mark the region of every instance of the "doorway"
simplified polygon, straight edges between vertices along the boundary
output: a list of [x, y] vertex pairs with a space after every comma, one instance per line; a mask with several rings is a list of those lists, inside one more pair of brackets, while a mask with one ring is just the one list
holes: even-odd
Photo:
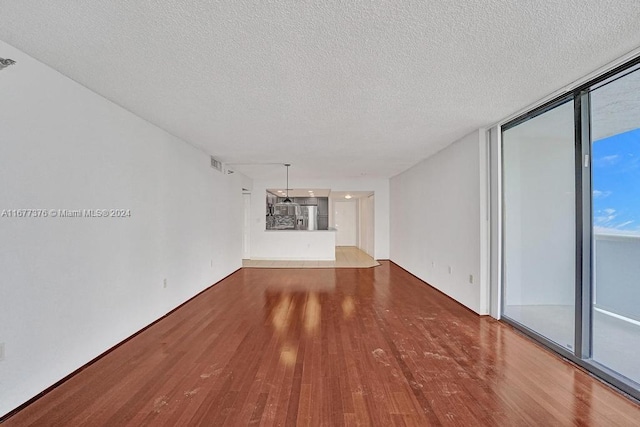
[[367, 196], [358, 199], [359, 225], [359, 242], [358, 247], [367, 254], [372, 257], [374, 257], [374, 215], [375, 197], [373, 193]]
[[640, 399], [640, 369], [635, 361], [640, 350], [640, 312], [638, 308], [640, 268], [637, 261], [640, 256], [640, 103], [640, 59], [610, 74], [606, 74], [501, 126], [502, 230], [502, 318], [523, 332], [634, 397]]
[[250, 222], [251, 214], [251, 193], [243, 192], [243, 227], [242, 250], [242, 259], [250, 259], [250, 234], [251, 220]]

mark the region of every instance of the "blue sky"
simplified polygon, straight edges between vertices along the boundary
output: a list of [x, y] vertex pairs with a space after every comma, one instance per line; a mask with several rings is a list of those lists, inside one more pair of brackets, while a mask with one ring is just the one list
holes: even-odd
[[595, 231], [602, 233], [640, 234], [640, 128], [592, 142], [592, 161], [593, 215]]

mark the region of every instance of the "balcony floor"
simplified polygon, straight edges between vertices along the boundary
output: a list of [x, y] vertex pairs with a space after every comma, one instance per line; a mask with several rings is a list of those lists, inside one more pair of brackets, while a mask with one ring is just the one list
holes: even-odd
[[[625, 321], [598, 310], [593, 311], [593, 359], [599, 363], [621, 374], [634, 381], [640, 383], [640, 364], [637, 357], [640, 353], [640, 325], [631, 321]], [[506, 313], [508, 317], [547, 337], [562, 346], [573, 349], [574, 335], [574, 312], [572, 306], [550, 305], [529, 305], [527, 306], [508, 306]]]

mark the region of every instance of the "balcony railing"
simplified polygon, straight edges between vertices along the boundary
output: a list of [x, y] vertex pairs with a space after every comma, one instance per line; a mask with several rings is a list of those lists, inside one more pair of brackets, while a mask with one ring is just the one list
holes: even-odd
[[640, 235], [624, 234], [604, 234], [596, 233], [594, 237], [594, 302], [595, 308], [629, 319], [636, 322], [640, 322]]

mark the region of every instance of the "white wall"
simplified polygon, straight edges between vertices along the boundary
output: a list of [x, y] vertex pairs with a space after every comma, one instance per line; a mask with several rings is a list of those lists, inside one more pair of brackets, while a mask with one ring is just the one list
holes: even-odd
[[0, 342], [5, 344], [5, 360], [0, 362], [0, 414], [6, 413], [241, 266], [242, 176], [237, 174], [226, 176], [210, 168], [208, 156], [81, 86], [8, 45], [0, 42], [1, 54], [18, 62], [0, 73], [0, 209], [131, 209], [131, 218], [0, 218]]
[[[307, 188], [328, 189], [335, 191], [368, 191], [374, 193], [376, 198], [375, 203], [374, 246], [375, 252], [374, 259], [389, 259], [389, 179], [357, 178], [346, 180], [302, 180], [295, 177], [294, 168], [291, 168], [289, 182], [290, 188], [301, 189]], [[283, 167], [282, 179], [266, 180], [254, 180], [251, 203], [252, 217], [251, 244], [251, 258], [278, 258], [278, 247], [274, 243], [269, 231], [265, 231], [266, 225], [266, 188], [282, 188], [285, 183], [285, 172]], [[332, 206], [330, 201], [329, 210]]]
[[[410, 272], [479, 314], [488, 314], [488, 289], [482, 273], [481, 261], [486, 245], [481, 243], [481, 224], [486, 217], [485, 202], [481, 200], [481, 185], [485, 185], [481, 166], [485, 161], [480, 154], [481, 144], [485, 144], [485, 130], [479, 130], [463, 138], [403, 173], [391, 179], [391, 260]], [[475, 280], [473, 284], [468, 281], [471, 274]]]

